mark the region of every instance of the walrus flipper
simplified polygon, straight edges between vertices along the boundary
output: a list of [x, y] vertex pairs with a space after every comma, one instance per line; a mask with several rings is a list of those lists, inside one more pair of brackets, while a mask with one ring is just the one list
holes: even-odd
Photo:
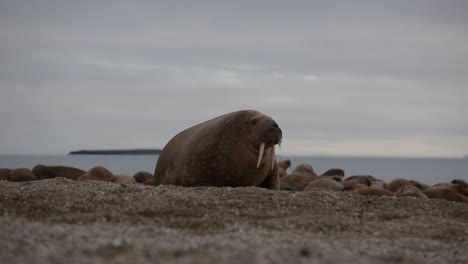
[[278, 190], [280, 189], [280, 185], [279, 174], [277, 166], [275, 165], [273, 169], [268, 175], [266, 179], [260, 184], [260, 188], [261, 187], [269, 189]]

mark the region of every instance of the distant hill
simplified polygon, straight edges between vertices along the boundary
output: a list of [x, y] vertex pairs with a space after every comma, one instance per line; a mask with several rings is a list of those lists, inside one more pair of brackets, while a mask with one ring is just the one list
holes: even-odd
[[126, 149], [122, 150], [83, 150], [73, 151], [69, 152], [69, 155], [159, 155], [161, 151], [160, 149]]

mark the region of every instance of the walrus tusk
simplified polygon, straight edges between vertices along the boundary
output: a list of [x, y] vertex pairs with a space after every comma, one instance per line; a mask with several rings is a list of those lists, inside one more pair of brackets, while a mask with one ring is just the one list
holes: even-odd
[[262, 143], [261, 144], [259, 150], [259, 155], [257, 165], [257, 167], [258, 169], [263, 155], [265, 144], [265, 142], [264, 142]]
[[271, 148], [271, 170], [273, 170], [275, 161], [275, 148], [274, 144]]

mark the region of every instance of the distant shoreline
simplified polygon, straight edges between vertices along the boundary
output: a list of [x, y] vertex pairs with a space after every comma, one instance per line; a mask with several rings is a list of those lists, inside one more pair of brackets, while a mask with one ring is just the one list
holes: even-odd
[[85, 150], [72, 151], [67, 155], [159, 155], [161, 151], [160, 149], [123, 149], [121, 150]]

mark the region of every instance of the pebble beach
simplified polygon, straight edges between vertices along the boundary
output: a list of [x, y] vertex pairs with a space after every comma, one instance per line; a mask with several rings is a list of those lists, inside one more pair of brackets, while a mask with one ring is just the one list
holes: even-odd
[[437, 199], [401, 198], [368, 196], [345, 192], [309, 191], [300, 192], [276, 191], [253, 187], [200, 187], [154, 186], [96, 181], [76, 181], [58, 177], [51, 179], [23, 182], [0, 181], [0, 263], [226, 263], [468, 263], [468, 204]]

